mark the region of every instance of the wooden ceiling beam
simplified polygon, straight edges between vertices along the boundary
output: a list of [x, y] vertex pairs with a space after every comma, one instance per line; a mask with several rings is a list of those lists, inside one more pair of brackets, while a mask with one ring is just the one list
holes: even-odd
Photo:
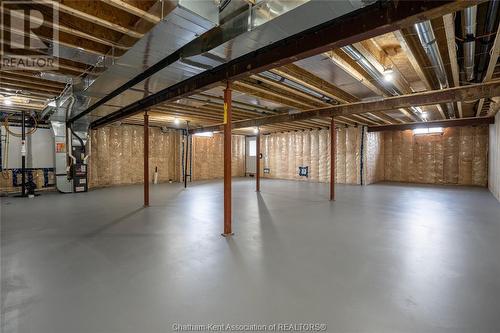
[[[393, 97], [389, 97], [379, 101], [361, 102], [315, 109], [293, 114], [287, 114], [263, 117], [233, 122], [233, 127], [236, 128], [256, 126], [272, 123], [277, 123], [293, 121], [297, 121], [321, 117], [329, 117], [348, 116], [370, 112], [380, 112], [413, 106], [419, 106], [432, 105], [451, 102], [457, 100], [470, 100], [500, 96], [500, 81], [492, 81], [492, 82], [445, 89], [418, 93]], [[217, 125], [212, 128], [222, 128], [222, 125]]]
[[[493, 76], [494, 71], [498, 61], [500, 48], [500, 25], [497, 29], [496, 37], [495, 38], [494, 43], [490, 52], [490, 58], [485, 76], [482, 82], [487, 82], [491, 80]], [[484, 99], [480, 99], [477, 108], [476, 113], [476, 117], [480, 116], [484, 103]]]
[[272, 70], [270, 71], [290, 80], [294, 81], [308, 88], [316, 91], [328, 97], [341, 102], [346, 103], [358, 101], [359, 99], [353, 95], [352, 95], [306, 70], [292, 63]]
[[[30, 20], [33, 24], [36, 24], [48, 27], [53, 27], [61, 32], [91, 41], [104, 45], [118, 49], [125, 50], [130, 48], [126, 46], [107, 39], [97, 37], [79, 30], [68, 27], [54, 22], [50, 22], [36, 17], [31, 15]], [[10, 15], [19, 18], [23, 19], [25, 17], [15, 11], [11, 11]]]
[[[38, 35], [35, 37], [50, 43], [55, 43], [63, 46], [81, 51], [95, 55], [100, 56], [104, 56], [111, 57], [102, 52], [86, 48], [84, 48], [80, 45], [69, 43], [62, 41], [60, 37], [59, 40], [55, 41], [49, 38], [42, 36]], [[31, 39], [35, 39], [34, 35], [21, 30], [15, 29], [10, 28], [2, 25], [1, 30], [6, 31], [21, 36], [27, 37]]]
[[[388, 95], [384, 91], [374, 84], [374, 80], [369, 78], [367, 74], [352, 60], [343, 51], [339, 50], [334, 50], [325, 54], [339, 67], [356, 80], [374, 93], [379, 96], [384, 96]], [[411, 113], [401, 108], [400, 112], [411, 119], [418, 121], [419, 119]], [[399, 122], [401, 121], [396, 119], [395, 120]]]
[[0, 83], [1, 83], [3, 79], [7, 79], [11, 81], [15, 81], [32, 84], [36, 84], [37, 86], [57, 89], [59, 90], [63, 90], [65, 86], [64, 84], [60, 84], [50, 81], [45, 81], [32, 77], [30, 78], [25, 76], [21, 76], [13, 75], [13, 73], [11, 73], [1, 72]]
[[471, 118], [464, 118], [454, 119], [438, 120], [423, 122], [405, 124], [401, 124], [378, 126], [373, 126], [368, 128], [368, 132], [389, 131], [396, 131], [413, 129], [418, 128], [445, 127], [453, 127], [472, 126], [492, 124], [495, 122], [493, 117], [481, 117], [479, 118], [473, 117]]
[[[443, 19], [447, 43], [448, 55], [449, 55], [453, 86], [456, 87], [460, 86], [459, 73], [459, 67], [457, 58], [456, 45], [455, 27], [454, 20], [454, 13], [443, 15]], [[460, 119], [463, 118], [463, 112], [462, 105], [461, 101], [457, 101], [457, 106]]]
[[124, 1], [120, 0], [100, 0], [103, 2], [116, 8], [118, 8], [131, 14], [137, 16], [146, 20], [154, 24], [158, 24], [161, 20], [160, 18], [154, 15], [132, 5]]
[[233, 83], [232, 88], [240, 92], [249, 94], [253, 96], [258, 97], [277, 103], [290, 106], [299, 109], [303, 109], [312, 107], [312, 104], [302, 102], [284, 95], [254, 84], [247, 81], [238, 81]]
[[298, 90], [294, 88], [288, 86], [284, 84], [265, 77], [261, 75], [251, 75], [250, 78], [263, 82], [269, 85], [277, 88], [287, 93], [291, 96], [307, 99], [313, 103], [313, 105], [327, 105], [329, 104], [316, 97]]
[[140, 39], [144, 34], [111, 22], [101, 18], [76, 9], [64, 4], [54, 0], [37, 0], [38, 3], [49, 5], [54, 5], [59, 11], [73, 16], [106, 28], [112, 30], [116, 31], [134, 38]]

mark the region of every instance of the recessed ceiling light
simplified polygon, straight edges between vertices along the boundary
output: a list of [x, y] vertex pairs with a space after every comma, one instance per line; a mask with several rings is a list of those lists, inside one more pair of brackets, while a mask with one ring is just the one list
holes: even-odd
[[6, 105], [7, 105], [9, 106], [13, 104], [12, 100], [11, 100], [7, 98], [5, 98], [3, 102], [5, 106]]
[[180, 120], [178, 118], [174, 118], [174, 123], [175, 125], [179, 125], [180, 124]]
[[253, 131], [254, 131], [255, 134], [258, 134], [259, 132], [259, 131], [258, 127], [255, 127]]

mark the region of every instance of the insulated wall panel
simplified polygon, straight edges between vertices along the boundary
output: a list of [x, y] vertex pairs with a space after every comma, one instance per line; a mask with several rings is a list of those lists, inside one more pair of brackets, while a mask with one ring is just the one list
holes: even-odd
[[[143, 128], [139, 126], [124, 125], [104, 127], [90, 132], [90, 138], [91, 154], [89, 158], [89, 183], [90, 187], [119, 185], [139, 183], [143, 183]], [[178, 181], [180, 176], [176, 165], [180, 162], [178, 153], [180, 132], [174, 130], [163, 132], [158, 128], [152, 127], [149, 132], [150, 148], [149, 161], [151, 182], [156, 168], [158, 172], [158, 178], [161, 183], [170, 180]]]
[[[206, 180], [223, 178], [224, 146], [224, 138], [223, 134], [215, 134], [211, 137], [193, 136], [192, 139], [193, 171], [192, 180]], [[245, 170], [245, 137], [238, 135], [232, 135], [232, 157], [231, 162], [232, 176], [237, 177], [244, 176]]]
[[486, 186], [487, 182], [487, 162], [488, 140], [486, 127], [456, 127], [454, 128], [445, 128], [443, 134], [435, 135], [414, 135], [412, 130], [384, 132], [384, 153], [385, 164], [384, 179], [388, 181], [407, 182], [435, 184], [452, 184]]
[[[328, 129], [314, 130], [278, 133], [263, 136], [263, 147], [269, 146], [274, 148], [263, 150], [263, 158], [270, 172], [263, 177], [319, 182], [329, 182], [330, 176], [330, 135]], [[336, 130], [337, 139], [336, 182], [343, 183], [360, 184], [360, 156], [361, 128], [340, 128]], [[308, 177], [299, 176], [299, 167], [308, 167], [309, 173]], [[347, 154], [350, 158], [347, 163]], [[345, 177], [348, 173], [349, 178]]]
[[367, 164], [366, 166], [367, 170], [366, 174], [367, 176], [366, 183], [369, 184], [382, 181], [384, 180], [384, 151], [383, 153], [384, 145], [383, 141], [384, 135], [382, 132], [368, 132], [367, 135], [366, 146], [367, 144], [366, 157]]

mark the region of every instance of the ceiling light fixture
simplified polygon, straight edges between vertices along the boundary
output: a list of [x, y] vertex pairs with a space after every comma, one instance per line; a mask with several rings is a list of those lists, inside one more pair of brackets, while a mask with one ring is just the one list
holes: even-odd
[[9, 106], [13, 104], [12, 100], [8, 98], [4, 98], [3, 102], [5, 106], [6, 105]]
[[394, 72], [392, 68], [390, 67], [386, 67], [388, 68], [384, 68], [383, 75], [385, 81], [388, 82], [392, 82], [394, 78]]
[[258, 134], [259, 132], [259, 128], [257, 127], [255, 127], [253, 131], [254, 131], [254, 134]]
[[180, 124], [180, 120], [178, 118], [174, 118], [174, 123], [175, 125], [179, 125]]

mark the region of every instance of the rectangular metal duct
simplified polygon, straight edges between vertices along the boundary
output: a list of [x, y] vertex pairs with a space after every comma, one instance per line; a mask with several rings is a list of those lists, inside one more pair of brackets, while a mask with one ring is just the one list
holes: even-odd
[[[218, 7], [214, 1], [167, 0], [163, 7], [170, 10], [158, 24], [154, 27], [130, 49], [94, 80], [93, 72], [88, 74], [93, 80], [87, 80], [85, 85], [75, 86], [73, 92], [77, 100], [72, 109], [69, 117], [75, 116], [104, 96], [108, 94], [166, 56], [174, 52], [186, 44], [214, 27], [218, 25]], [[119, 100], [112, 103], [119, 105], [135, 99], [144, 97], [144, 93], [130, 90], [120, 96]], [[83, 130], [90, 122], [90, 118], [84, 117], [76, 124], [75, 128]], [[51, 120], [67, 121], [66, 117], [61, 120], [62, 112], [55, 112]], [[150, 81], [153, 87], [160, 84], [153, 77]], [[177, 71], [178, 79], [183, 78], [183, 71]], [[115, 110], [112, 106], [109, 110]], [[105, 105], [105, 109], [110, 108]]]
[[[360, 8], [364, 5], [362, 1], [284, 0], [268, 0], [261, 2], [251, 10], [251, 16], [250, 30], [242, 31], [240, 26], [237, 35], [230, 30], [230, 25], [225, 24], [217, 28], [212, 24], [213, 31], [219, 31], [222, 43], [208, 51], [197, 55], [193, 54], [173, 63], [135, 86], [94, 110], [88, 115], [76, 121], [78, 127], [83, 120], [84, 125], [145, 97], [145, 90], [152, 94], [204, 71], [211, 67], [218, 65], [292, 35]], [[172, 19], [164, 21], [143, 37], [132, 49], [119, 59], [115, 65], [102, 75], [96, 81], [85, 93], [91, 100], [90, 105], [123, 83], [129, 78], [133, 77], [144, 70], [143, 62], [150, 66], [195, 38], [193, 22], [187, 22], [179, 13], [170, 13]], [[196, 24], [199, 36], [203, 30], [207, 32], [209, 27], [199, 23], [208, 21], [199, 18]], [[224, 37], [228, 33], [236, 35], [228, 41]], [[185, 10], [179, 7], [179, 11], [185, 14]], [[164, 24], [173, 24], [168, 27]], [[174, 20], [179, 21], [175, 25]]]

